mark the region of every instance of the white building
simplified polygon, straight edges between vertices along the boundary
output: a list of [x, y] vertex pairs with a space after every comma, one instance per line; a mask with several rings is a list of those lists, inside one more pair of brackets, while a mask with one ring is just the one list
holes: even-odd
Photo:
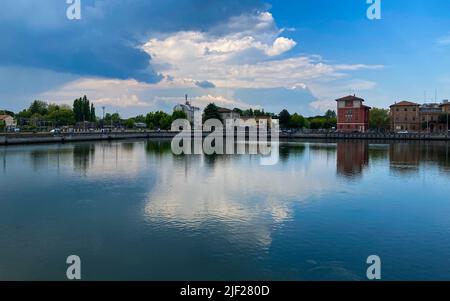
[[187, 117], [187, 119], [192, 125], [194, 122], [194, 117], [195, 112], [199, 112], [200, 110], [200, 108], [191, 105], [191, 104], [188, 100], [188, 95], [186, 95], [186, 97], [185, 104], [179, 104], [174, 107], [174, 111], [181, 111], [185, 113]]
[[222, 121], [224, 124], [226, 129], [230, 129], [229, 123], [226, 122], [228, 121], [232, 121], [231, 125], [232, 124], [237, 125], [240, 120], [241, 117], [239, 113], [229, 109], [225, 108], [220, 108], [219, 106], [218, 111], [219, 113]]
[[6, 128], [12, 128], [16, 127], [17, 124], [13, 117], [12, 117], [8, 115], [0, 115], [0, 121], [3, 121], [5, 124]]

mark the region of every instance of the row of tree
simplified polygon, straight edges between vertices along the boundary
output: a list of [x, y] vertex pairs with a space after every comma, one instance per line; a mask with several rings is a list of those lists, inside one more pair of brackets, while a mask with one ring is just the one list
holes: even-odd
[[[170, 115], [162, 111], [150, 112], [145, 116], [141, 115], [124, 120], [118, 113], [110, 114], [106, 114], [103, 121], [97, 119], [94, 104], [85, 96], [74, 100], [72, 107], [65, 105], [50, 104], [42, 101], [36, 100], [26, 109], [15, 115], [17, 121], [26, 120], [28, 124], [36, 125], [43, 122], [58, 127], [68, 125], [73, 125], [79, 122], [99, 122], [103, 125], [124, 126], [128, 128], [134, 128], [137, 123], [145, 123], [149, 129], [159, 129], [166, 130], [170, 129], [172, 122], [177, 119], [186, 119], [186, 113], [177, 110]], [[254, 109], [243, 110], [236, 108], [232, 110], [244, 117], [248, 117], [269, 116], [280, 120], [280, 128], [301, 129], [305, 128], [316, 129], [328, 129], [335, 128], [337, 124], [336, 112], [329, 110], [323, 116], [305, 117], [297, 113], [291, 114], [286, 109], [277, 114]], [[373, 108], [370, 114], [370, 119], [369, 126], [373, 129], [389, 129], [390, 125], [389, 110]], [[203, 115], [203, 120], [212, 119], [221, 119], [221, 115], [219, 111], [219, 107], [212, 102], [205, 109]], [[15, 116], [12, 112], [8, 115]]]
[[90, 102], [85, 95], [84, 97], [74, 100], [73, 105], [74, 106], [54, 104], [38, 100], [33, 101], [29, 107], [15, 115], [15, 117], [21, 125], [27, 124], [32, 127], [35, 127], [45, 125], [51, 125], [56, 127], [73, 125], [79, 122], [87, 121], [96, 123], [97, 119], [95, 112], [95, 107]]
[[301, 129], [305, 128], [316, 129], [330, 129], [337, 126], [336, 114], [333, 110], [328, 110], [325, 115], [322, 116], [320, 115], [312, 117], [305, 117], [297, 113], [291, 115], [287, 110], [283, 110], [278, 116], [280, 123], [280, 128]]
[[95, 112], [95, 108], [93, 104], [91, 104], [86, 95], [82, 98], [81, 98], [74, 100], [73, 105], [73, 111], [75, 119], [78, 122], [83, 122], [85, 121], [94, 122], [97, 120]]

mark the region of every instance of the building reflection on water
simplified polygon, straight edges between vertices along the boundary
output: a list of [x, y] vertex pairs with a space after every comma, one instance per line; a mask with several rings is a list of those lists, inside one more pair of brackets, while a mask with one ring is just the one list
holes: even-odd
[[[406, 179], [414, 179], [399, 198], [412, 197], [411, 192], [424, 179], [408, 174], [419, 170], [429, 177], [436, 176], [436, 170], [443, 172], [439, 183], [433, 183], [432, 192], [448, 179], [450, 172], [449, 144], [441, 142], [426, 143], [413, 142], [338, 141], [290, 142], [280, 144], [280, 163], [274, 166], [260, 166], [259, 155], [210, 156], [196, 155], [176, 156], [171, 153], [170, 141], [141, 141], [131, 142], [104, 142], [52, 145], [12, 146], [0, 149], [1, 169], [5, 176], [0, 183], [1, 190], [14, 198], [7, 205], [17, 203], [16, 211], [24, 210], [24, 200], [36, 198], [35, 206], [45, 210], [30, 210], [39, 213], [23, 221], [28, 224], [29, 237], [35, 237], [35, 220], [49, 233], [44, 237], [58, 242], [67, 236], [65, 232], [60, 231], [69, 220], [81, 231], [77, 236], [89, 239], [97, 247], [100, 240], [105, 247], [115, 246], [119, 250], [113, 260], [122, 259], [123, 246], [136, 247], [129, 254], [139, 254], [151, 264], [163, 263], [163, 268], [175, 258], [187, 257], [181, 264], [186, 265], [198, 254], [210, 254], [214, 260], [236, 258], [243, 254], [249, 256], [234, 265], [238, 268], [250, 258], [259, 258], [277, 249], [283, 252], [299, 239], [291, 254], [297, 259], [297, 250], [306, 247], [304, 255], [311, 253], [308, 243], [312, 239], [312, 248], [322, 249], [318, 244], [324, 241], [323, 237], [336, 237], [341, 234], [339, 226], [344, 224], [349, 238], [361, 231], [361, 237], [370, 237], [374, 227], [363, 230], [367, 222], [349, 213], [348, 206], [334, 206], [333, 202], [352, 200], [367, 211], [373, 211], [377, 190], [383, 190], [386, 186], [397, 187]], [[17, 177], [21, 186], [32, 188], [21, 192], [17, 185]], [[328, 265], [318, 260], [316, 271]], [[346, 270], [341, 270], [345, 277], [353, 274]], [[190, 250], [185, 245], [194, 240]], [[356, 240], [352, 239], [347, 246], [353, 246]], [[325, 245], [324, 249], [331, 250], [334, 246]], [[331, 203], [331, 211], [327, 211], [327, 203]], [[280, 246], [281, 235], [286, 242]], [[202, 264], [193, 262], [194, 269]], [[80, 228], [78, 218], [84, 221]], [[231, 265], [229, 261], [224, 261], [225, 266]], [[385, 205], [391, 200], [384, 198]], [[280, 263], [275, 260], [274, 267]]]
[[363, 171], [368, 167], [369, 161], [369, 145], [368, 141], [362, 140], [364, 141], [346, 141], [338, 142], [336, 152], [337, 170], [337, 174], [349, 178], [354, 178], [362, 175]]
[[[172, 155], [170, 141], [166, 141], [107, 142], [56, 145], [12, 146], [0, 148], [1, 169], [5, 172], [8, 168], [8, 161], [14, 158], [24, 161], [29, 160], [32, 168], [36, 171], [49, 168], [62, 169], [72, 168], [76, 172], [89, 176], [109, 174], [114, 175], [118, 173], [135, 174], [140, 170], [144, 169], [148, 160], [161, 160], [168, 157], [187, 168], [194, 162], [199, 160], [212, 169], [217, 163], [230, 162], [243, 156], [237, 155], [224, 155], [202, 156], [197, 155], [177, 156]], [[390, 170], [395, 173], [418, 173], [422, 165], [430, 167], [434, 166], [444, 173], [450, 173], [450, 142], [396, 141], [386, 142], [380, 141], [350, 140], [349, 141], [315, 142], [316, 143], [298, 142], [281, 143], [279, 151], [281, 164], [285, 165], [295, 158], [307, 158], [312, 153], [322, 154], [320, 158], [325, 161], [336, 160], [336, 175], [348, 179], [356, 179], [363, 175], [373, 163], [386, 161]], [[245, 156], [259, 158], [258, 154]], [[22, 157], [27, 153], [27, 158]]]

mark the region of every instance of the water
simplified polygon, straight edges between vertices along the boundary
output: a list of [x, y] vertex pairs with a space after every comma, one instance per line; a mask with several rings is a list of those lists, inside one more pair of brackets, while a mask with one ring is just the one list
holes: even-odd
[[173, 156], [168, 142], [148, 141], [20, 146], [0, 147], [0, 280], [64, 280], [67, 266], [65, 262], [67, 256], [74, 254], [82, 258], [82, 275], [84, 280], [365, 280], [367, 267], [366, 260], [369, 255], [379, 255], [382, 260], [382, 277], [386, 280], [450, 280], [450, 145], [446, 143], [404, 142], [389, 143], [345, 142], [326, 143], [312, 142], [294, 142], [281, 144], [279, 164], [272, 166], [259, 166], [259, 156]]

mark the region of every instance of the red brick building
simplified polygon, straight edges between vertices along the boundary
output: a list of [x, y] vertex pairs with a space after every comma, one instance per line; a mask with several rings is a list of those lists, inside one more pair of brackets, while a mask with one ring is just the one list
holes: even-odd
[[353, 96], [346, 96], [337, 100], [337, 131], [342, 132], [366, 132], [369, 127], [369, 116], [371, 107], [363, 105], [364, 99]]

